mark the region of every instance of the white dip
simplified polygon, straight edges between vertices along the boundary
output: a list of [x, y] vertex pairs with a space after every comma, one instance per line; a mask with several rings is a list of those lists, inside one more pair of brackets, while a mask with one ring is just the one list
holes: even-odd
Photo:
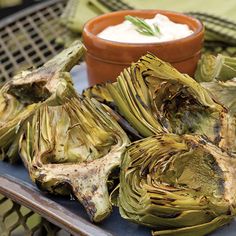
[[154, 18], [150, 19], [145, 19], [145, 22], [149, 24], [152, 28], [154, 23], [159, 27], [160, 33], [158, 36], [149, 36], [141, 34], [136, 30], [136, 26], [131, 23], [130, 21], [126, 20], [122, 23], [117, 25], [107, 27], [101, 32], [96, 36], [107, 40], [126, 43], [151, 43], [169, 41], [178, 39], [186, 37], [194, 32], [185, 24], [181, 24], [175, 23], [169, 20], [169, 18], [161, 14], [157, 14]]

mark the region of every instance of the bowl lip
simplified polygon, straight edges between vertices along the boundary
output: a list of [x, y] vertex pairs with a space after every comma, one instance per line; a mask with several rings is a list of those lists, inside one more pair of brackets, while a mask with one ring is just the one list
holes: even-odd
[[[196, 18], [183, 13], [173, 11], [157, 9], [146, 9], [144, 10], [138, 9], [136, 10], [122, 10], [103, 14], [95, 17], [86, 22], [83, 28], [83, 30], [82, 35], [84, 42], [86, 37], [90, 37], [92, 41], [96, 41], [102, 44], [105, 44], [113, 46], [124, 47], [124, 46], [131, 47], [142, 47], [145, 45], [146, 47], [159, 46], [164, 46], [169, 45], [175, 43], [183, 43], [190, 40], [195, 38], [199, 35], [204, 32], [204, 26], [202, 22]], [[149, 13], [152, 12], [157, 14], [158, 13], [165, 15], [165, 13], [169, 14], [173, 14], [182, 18], [186, 18], [196, 23], [197, 27], [198, 26], [196, 30], [191, 34], [189, 36], [178, 39], [161, 42], [149, 43], [132, 43], [120, 42], [104, 39], [97, 36], [98, 35], [93, 33], [89, 30], [89, 26], [93, 23], [97, 21], [103, 20], [108, 18], [109, 16], [112, 17], [116, 16], [117, 14], [134, 13], [145, 13], [145, 12]], [[189, 25], [188, 24], [184, 22], [181, 23]]]

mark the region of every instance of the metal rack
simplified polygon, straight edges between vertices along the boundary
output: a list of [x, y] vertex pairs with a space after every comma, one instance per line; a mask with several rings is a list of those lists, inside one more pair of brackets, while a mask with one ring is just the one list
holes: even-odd
[[10, 79], [19, 71], [33, 66], [37, 68], [63, 48], [54, 41], [67, 32], [66, 28], [61, 25], [59, 21], [59, 17], [66, 4], [66, 0], [52, 0], [34, 6], [19, 13], [0, 22], [0, 83]]

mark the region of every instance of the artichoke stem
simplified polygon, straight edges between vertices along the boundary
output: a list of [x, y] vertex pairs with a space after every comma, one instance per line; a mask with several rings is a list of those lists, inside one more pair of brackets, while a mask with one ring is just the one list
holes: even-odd
[[73, 193], [85, 208], [91, 220], [95, 222], [100, 222], [110, 214], [112, 210], [112, 207], [109, 199], [109, 195], [107, 187], [107, 180], [111, 170], [120, 164], [120, 160], [121, 154], [124, 148], [119, 149], [112, 151], [102, 158], [87, 163], [73, 164], [49, 164], [41, 166], [37, 165], [37, 171], [33, 167], [36, 166], [32, 163], [31, 172], [31, 176], [42, 190], [46, 190], [50, 192], [55, 193], [55, 186], [63, 185], [63, 183], [69, 184], [72, 188]]

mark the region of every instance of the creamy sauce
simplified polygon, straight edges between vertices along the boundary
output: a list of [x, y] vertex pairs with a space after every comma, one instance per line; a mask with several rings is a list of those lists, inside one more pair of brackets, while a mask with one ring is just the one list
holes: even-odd
[[137, 27], [130, 22], [126, 20], [120, 24], [112, 26], [107, 27], [101, 32], [96, 36], [107, 40], [125, 43], [152, 43], [169, 41], [178, 39], [186, 37], [194, 32], [185, 24], [181, 24], [173, 22], [167, 17], [158, 13], [154, 18], [150, 19], [145, 19], [145, 22], [149, 24], [152, 28], [155, 23], [159, 27], [160, 31], [160, 35], [156, 36], [151, 36], [143, 35], [136, 31]]

